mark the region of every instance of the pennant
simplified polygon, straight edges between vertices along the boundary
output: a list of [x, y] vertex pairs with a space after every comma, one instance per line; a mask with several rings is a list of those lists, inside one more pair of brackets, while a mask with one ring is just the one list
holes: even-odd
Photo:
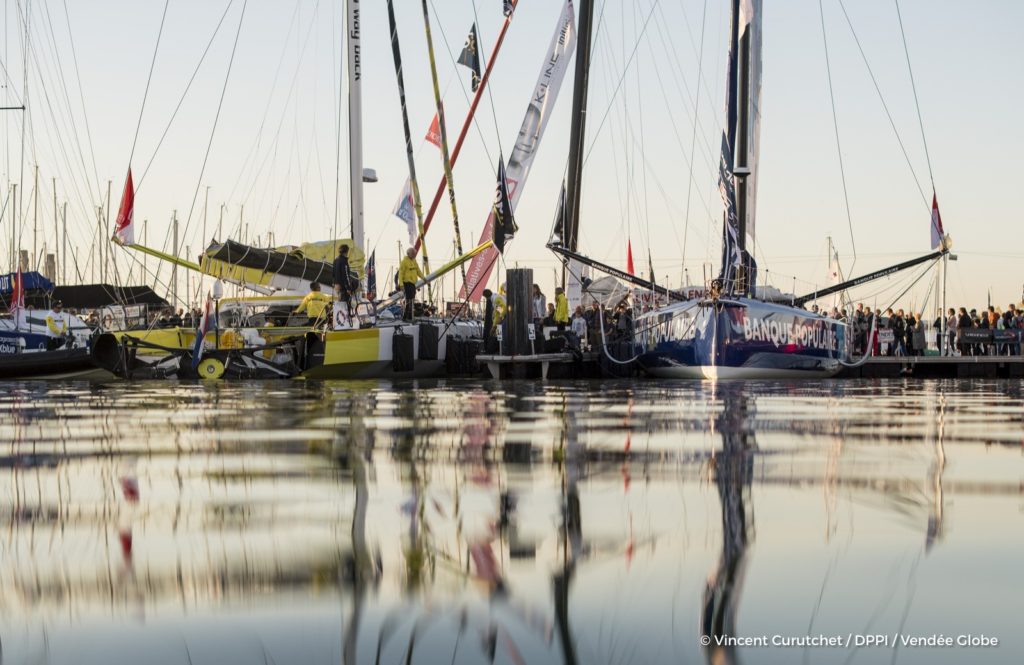
[[131, 168], [129, 168], [116, 220], [115, 230], [113, 239], [120, 244], [125, 245], [134, 245], [133, 219], [134, 207], [134, 188]]
[[511, 16], [515, 7], [516, 0], [503, 0], [503, 16], [507, 17]]
[[495, 200], [493, 208], [494, 222], [493, 226], [494, 232], [494, 244], [499, 253], [503, 253], [506, 241], [512, 238], [517, 230], [515, 223], [503, 158], [499, 157], [498, 177]]
[[438, 114], [435, 114], [425, 138], [429, 142], [435, 145], [436, 147], [441, 148], [441, 137]]
[[411, 181], [407, 178], [401, 194], [393, 209], [392, 214], [396, 217], [405, 222], [407, 226], [410, 244], [415, 244], [417, 237], [417, 221], [415, 211], [415, 207], [412, 192]]
[[371, 255], [367, 263], [366, 271], [367, 289], [367, 299], [372, 302], [376, 300], [376, 280], [375, 257], [375, 249], [371, 254]]
[[627, 250], [626, 271], [631, 275], [635, 275], [634, 263], [632, 250], [631, 245], [631, 239], [628, 239], [627, 244]]
[[481, 63], [478, 51], [478, 36], [476, 23], [474, 23], [467, 38], [463, 49], [456, 63], [462, 65], [472, 70], [471, 86], [473, 93], [477, 92], [481, 79]]
[[20, 264], [14, 278], [12, 293], [9, 308], [10, 314], [15, 314], [25, 306], [25, 297], [24, 280]]
[[196, 333], [196, 338], [193, 349], [192, 358], [192, 366], [194, 370], [198, 369], [204, 350], [204, 339], [205, 335], [216, 327], [216, 314], [213, 308], [214, 304], [212, 298], [208, 293], [203, 314], [199, 322]]
[[931, 244], [933, 249], [937, 249], [942, 245], [944, 237], [944, 232], [940, 214], [937, 202], [937, 196], [933, 191], [933, 201], [931, 217]]

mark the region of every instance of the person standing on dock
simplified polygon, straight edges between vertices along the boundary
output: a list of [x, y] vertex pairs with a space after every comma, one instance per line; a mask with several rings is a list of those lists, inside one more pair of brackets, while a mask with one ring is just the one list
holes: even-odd
[[351, 300], [353, 293], [353, 282], [356, 280], [349, 262], [349, 245], [341, 245], [339, 249], [339, 253], [333, 264], [333, 282], [335, 299], [339, 302], [345, 303], [347, 314], [351, 317], [352, 311], [351, 304]]
[[484, 301], [483, 329], [484, 353], [490, 353], [490, 341], [493, 335], [494, 321], [494, 303], [492, 298], [493, 294], [490, 289], [484, 289], [482, 293]]
[[535, 324], [540, 322], [546, 315], [546, 297], [540, 289], [539, 285], [535, 284], [533, 285], [532, 304], [532, 317]]
[[415, 259], [415, 248], [409, 248], [401, 262], [399, 268], [399, 281], [402, 285], [405, 301], [405, 308], [403, 314], [403, 320], [408, 321], [413, 321], [417, 279], [426, 279]]
[[556, 287], [554, 321], [559, 331], [564, 331], [569, 323], [569, 310], [567, 298], [562, 287]]

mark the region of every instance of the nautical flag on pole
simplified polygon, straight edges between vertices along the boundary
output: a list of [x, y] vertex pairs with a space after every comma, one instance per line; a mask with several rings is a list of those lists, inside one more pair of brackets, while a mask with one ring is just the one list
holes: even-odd
[[13, 284], [9, 310], [13, 315], [25, 307], [25, 297], [24, 280], [20, 264], [15, 275]]
[[441, 136], [439, 124], [439, 118], [437, 114], [435, 114], [425, 138], [429, 142], [441, 149]]
[[634, 263], [632, 250], [631, 245], [631, 239], [628, 239], [627, 244], [627, 250], [626, 271], [631, 275], [635, 275]]
[[415, 244], [417, 236], [417, 222], [410, 178], [407, 178], [401, 194], [393, 209], [392, 214], [406, 223], [408, 230], [410, 244]]
[[471, 83], [473, 92], [477, 92], [481, 79], [481, 63], [478, 50], [478, 36], [476, 23], [474, 23], [467, 38], [463, 49], [456, 63], [462, 65], [472, 70], [472, 76]]
[[499, 163], [495, 201], [493, 209], [494, 219], [494, 244], [499, 252], [503, 253], [506, 241], [512, 238], [517, 230], [515, 223], [503, 158], [499, 156]]
[[376, 280], [375, 257], [375, 249], [371, 254], [371, 255], [367, 263], [366, 271], [367, 287], [367, 299], [372, 302], [376, 300]]
[[933, 202], [931, 216], [931, 243], [933, 249], [937, 249], [942, 245], [944, 234], [941, 218], [937, 202], [937, 196], [933, 191]]
[[516, 0], [503, 0], [503, 15], [507, 17], [511, 15], [515, 7]]
[[116, 225], [113, 239], [121, 245], [130, 245], [134, 244], [133, 222], [134, 202], [134, 188], [131, 168], [129, 167], [122, 196], [118, 213], [116, 219]]
[[197, 369], [201, 361], [204, 348], [204, 339], [205, 335], [216, 327], [216, 316], [213, 298], [208, 294], [205, 305], [203, 314], [200, 320], [196, 333], [196, 338], [192, 355], [192, 366], [194, 370]]

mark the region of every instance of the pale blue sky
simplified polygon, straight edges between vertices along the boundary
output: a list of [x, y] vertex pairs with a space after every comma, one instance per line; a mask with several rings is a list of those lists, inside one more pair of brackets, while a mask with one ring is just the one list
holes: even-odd
[[[244, 2], [235, 0], [159, 152], [155, 148], [228, 0], [171, 0], [132, 165], [139, 182], [136, 220], [150, 219], [149, 244], [163, 248], [172, 210], [178, 209], [184, 240], [193, 255], [205, 244], [201, 232], [205, 187], [211, 187], [207, 237], [212, 237], [221, 203], [234, 234], [242, 204], [249, 234], [273, 232], [276, 243], [326, 239], [334, 231], [337, 85], [343, 12], [341, 0], [249, 0], [205, 175], [199, 175]], [[626, 237], [631, 238], [638, 267], [646, 267], [649, 250], [660, 279], [680, 284], [684, 263], [692, 282], [699, 282], [706, 262], [718, 267], [721, 207], [714, 181], [722, 108], [728, 2], [708, 0], [702, 64], [698, 62], [703, 0], [597, 0], [602, 26], [595, 42], [589, 138], [594, 147], [585, 177], [581, 245], [596, 258], [624, 266]], [[1019, 300], [1024, 286], [1022, 215], [1012, 200], [1024, 134], [1017, 119], [1024, 50], [1016, 31], [1024, 22], [1024, 6], [1008, 0], [900, 1], [942, 213], [960, 259], [950, 270], [949, 304], [984, 305], [989, 286], [998, 305]], [[15, 103], [22, 90], [18, 11], [30, 10], [34, 54], [28, 75], [31, 130], [26, 145], [26, 188], [31, 190], [31, 166], [40, 164], [40, 216], [52, 238], [52, 176], [57, 178], [58, 197], [69, 201], [69, 225], [83, 265], [95, 233], [94, 209], [113, 179], [113, 207], [117, 205], [160, 22], [163, 2], [21, 0], [5, 3], [5, 101]], [[819, 4], [816, 0], [765, 1], [762, 155], [758, 210], [758, 260], [777, 287], [802, 292], [827, 281], [826, 236], [832, 235], [847, 269], [854, 257], [843, 199], [826, 77]], [[893, 0], [845, 0], [846, 7], [929, 203], [923, 201], [836, 0], [823, 1], [857, 257], [854, 273], [927, 252], [931, 188]], [[465, 246], [473, 246], [489, 210], [497, 152], [510, 152], [562, 4], [555, 0], [522, 0], [492, 79], [493, 103], [486, 98], [454, 173]], [[407, 173], [384, 1], [365, 2], [365, 163], [377, 169], [381, 182], [366, 187], [367, 243], [377, 249], [381, 277], [395, 262], [406, 229], [389, 213]], [[516, 215], [521, 231], [506, 255], [506, 264], [532, 267], [550, 292], [556, 263], [545, 247], [566, 162], [572, 78], [569, 73]], [[456, 135], [467, 105], [469, 73], [452, 65], [443, 37], [456, 55], [477, 12], [484, 52], [489, 53], [502, 19], [499, 0], [433, 0], [435, 41], [451, 136]], [[413, 133], [419, 142], [434, 111], [419, 0], [397, 0]], [[8, 181], [20, 180], [19, 114], [5, 115], [3, 168]], [[451, 254], [451, 217], [444, 200], [427, 241], [435, 263]], [[424, 197], [431, 195], [442, 172], [438, 150], [418, 144], [418, 163]], [[906, 273], [854, 294], [883, 307], [910, 282]], [[686, 205], [698, 65], [703, 71], [688, 223]], [[346, 142], [342, 135], [341, 229], [347, 229]], [[25, 199], [21, 246], [31, 248], [32, 205]], [[927, 277], [899, 303], [924, 300]], [[81, 77], [80, 98], [67, 20]], [[636, 44], [632, 65], [623, 77], [624, 60]], [[11, 228], [4, 218], [5, 256]], [[117, 250], [122, 271], [129, 260]]]

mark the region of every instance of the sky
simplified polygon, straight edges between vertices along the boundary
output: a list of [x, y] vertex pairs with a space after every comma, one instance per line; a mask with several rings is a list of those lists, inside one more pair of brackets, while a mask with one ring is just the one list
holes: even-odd
[[[21, 111], [4, 111], [0, 166], [7, 184], [1, 234], [9, 266], [12, 223], [18, 246], [40, 254], [60, 242], [54, 227], [54, 200], [67, 203], [69, 273], [95, 278], [98, 206], [116, 208], [129, 163], [136, 179], [136, 239], [159, 249], [170, 250], [170, 220], [177, 211], [181, 254], [193, 257], [215, 236], [286, 245], [348, 235], [347, 140], [342, 81], [343, 0], [169, 0], [161, 31], [164, 2], [23, 0], [4, 3], [3, 106], [28, 105], [24, 133]], [[899, 4], [923, 123], [918, 117], [894, 0], [790, 0], [764, 3], [764, 65], [756, 250], [762, 278], [786, 292], [805, 293], [828, 283], [828, 237], [835, 244], [844, 274], [859, 274], [928, 252], [932, 180], [958, 260], [949, 264], [948, 303], [972, 307], [1021, 301], [1024, 284], [1021, 207], [1014, 204], [1015, 163], [1024, 143], [1016, 112], [1024, 103], [1020, 82], [1024, 45], [1014, 30], [1024, 22], [1024, 5], [1006, 0], [955, 1], [901, 0]], [[729, 2], [722, 0], [595, 0], [598, 29], [594, 39], [580, 249], [598, 259], [624, 268], [629, 242], [638, 268], [673, 286], [701, 283], [719, 269], [721, 209], [715, 178], [723, 112]], [[561, 9], [561, 0], [521, 0], [454, 174], [463, 246], [475, 246], [492, 202], [498, 154], [510, 154]], [[376, 253], [381, 280], [393, 268], [408, 240], [404, 224], [389, 214], [408, 174], [385, 2], [364, 2], [364, 164], [377, 170], [379, 182], [366, 185], [366, 243]], [[573, 70], [569, 70], [516, 213], [520, 231], [504, 256], [504, 267], [529, 267], [546, 293], [552, 294], [559, 265], [546, 246], [567, 161]], [[469, 105], [469, 73], [453, 62], [475, 20], [488, 58], [503, 20], [499, 0], [429, 0], [440, 84], [453, 143]], [[435, 110], [420, 0], [395, 0], [420, 185], [428, 201], [443, 174], [439, 151], [422, 140]], [[852, 297], [875, 306], [935, 307], [934, 275], [918, 269], [859, 288]], [[426, 240], [434, 266], [453, 255], [452, 216], [445, 196]], [[167, 283], [168, 271], [143, 279], [137, 256], [103, 242], [120, 280]], [[20, 222], [11, 213], [11, 183], [18, 185]], [[29, 23], [27, 86], [23, 54], [26, 15]], [[38, 209], [32, 176], [39, 165]]]

